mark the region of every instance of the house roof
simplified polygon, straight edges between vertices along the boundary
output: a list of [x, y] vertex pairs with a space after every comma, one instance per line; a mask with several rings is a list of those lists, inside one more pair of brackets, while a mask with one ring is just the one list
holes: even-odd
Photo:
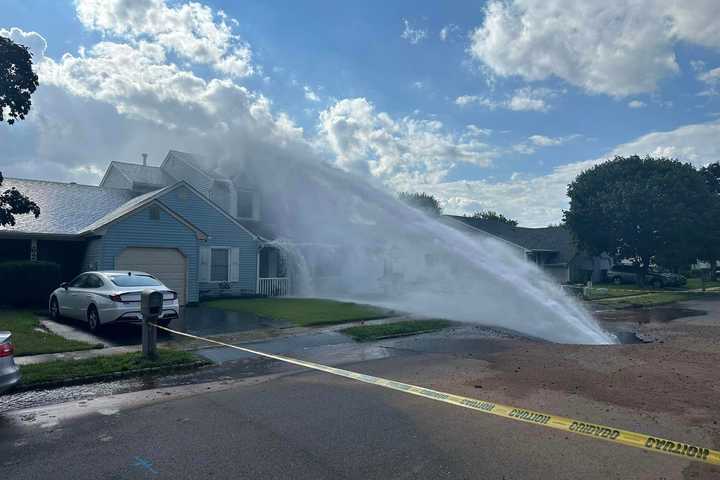
[[209, 168], [210, 162], [205, 156], [174, 150], [169, 150], [167, 157], [163, 164], [164, 165], [167, 158], [171, 156], [184, 162], [192, 167], [196, 170], [214, 180], [229, 181], [229, 178], [216, 170]]
[[86, 226], [78, 233], [87, 233], [95, 231], [136, 210], [146, 205], [159, 196], [168, 191], [173, 187], [169, 186], [161, 189], [155, 190], [133, 198], [114, 209], [108, 212], [94, 222]]
[[113, 161], [108, 168], [107, 173], [113, 166], [132, 182], [150, 185], [154, 185], [160, 187], [169, 185], [177, 182], [159, 166], [149, 166], [140, 164], [123, 162]]
[[29, 234], [60, 235], [74, 235], [106, 214], [132, 199], [135, 194], [129, 190], [100, 187], [79, 184], [9, 178], [5, 178], [1, 187], [2, 191], [14, 187], [27, 196], [39, 206], [41, 210], [40, 216], [36, 218], [32, 215], [16, 215], [16, 225], [0, 227], [0, 235], [20, 233]]
[[501, 222], [470, 217], [454, 216], [447, 216], [479, 230], [481, 230], [501, 239], [531, 251], [544, 251], [557, 253], [552, 263], [566, 263], [572, 260], [578, 253], [578, 249], [570, 231], [562, 226], [554, 226], [539, 228], [532, 228], [512, 226]]

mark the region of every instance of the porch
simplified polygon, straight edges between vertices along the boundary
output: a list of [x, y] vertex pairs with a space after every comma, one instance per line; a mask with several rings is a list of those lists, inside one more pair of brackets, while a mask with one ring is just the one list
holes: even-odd
[[257, 294], [270, 297], [279, 297], [291, 295], [291, 282], [287, 266], [287, 257], [279, 248], [272, 246], [264, 245], [259, 249], [258, 256], [258, 267]]

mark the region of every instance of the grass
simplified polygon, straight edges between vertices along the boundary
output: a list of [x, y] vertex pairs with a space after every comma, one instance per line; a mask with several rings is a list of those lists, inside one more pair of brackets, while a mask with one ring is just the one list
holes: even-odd
[[644, 294], [649, 293], [641, 290], [625, 289], [617, 288], [607, 288], [604, 286], [598, 287], [594, 286], [591, 290], [591, 294], [589, 300], [597, 300], [609, 298], [616, 298], [636, 295], [640, 295]]
[[[686, 288], [689, 289], [701, 289], [702, 287], [701, 280], [698, 278], [688, 278]], [[720, 287], [720, 282], [716, 281], [705, 281], [705, 288], [715, 288]]]
[[371, 341], [392, 336], [410, 335], [440, 330], [446, 328], [451, 325], [451, 322], [444, 320], [411, 320], [409, 321], [401, 321], [393, 323], [372, 325], [357, 326], [351, 327], [341, 330], [341, 332], [352, 337], [355, 340], [360, 342]]
[[158, 349], [158, 357], [155, 361], [143, 358], [140, 352], [98, 357], [81, 360], [61, 360], [43, 363], [21, 366], [22, 385], [26, 386], [44, 383], [73, 379], [80, 377], [95, 377], [118, 373], [129, 373], [142, 369], [156, 367], [169, 367], [183, 365], [198, 361], [198, 357], [188, 352], [163, 349]]
[[213, 300], [203, 303], [204, 306], [232, 311], [248, 313], [263, 317], [289, 321], [298, 326], [326, 325], [381, 318], [391, 315], [391, 311], [369, 305], [320, 299], [263, 298], [254, 298], [252, 299], [225, 299]]
[[598, 304], [621, 308], [635, 306], [642, 307], [662, 305], [697, 298], [699, 294], [667, 291], [665, 292], [655, 292], [629, 297], [614, 297], [606, 298], [595, 301]]
[[15, 356], [74, 351], [91, 349], [95, 346], [88, 343], [66, 339], [60, 336], [42, 329], [37, 316], [28, 310], [0, 310], [0, 330], [7, 330], [12, 333], [15, 346]]

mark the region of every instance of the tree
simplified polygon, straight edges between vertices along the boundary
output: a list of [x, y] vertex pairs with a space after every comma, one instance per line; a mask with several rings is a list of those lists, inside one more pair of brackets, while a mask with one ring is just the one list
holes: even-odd
[[31, 97], [38, 85], [38, 78], [32, 69], [32, 54], [27, 47], [15, 43], [8, 38], [0, 36], [0, 123], [4, 121], [11, 125], [15, 123], [17, 118], [24, 119], [31, 106]]
[[[31, 104], [30, 96], [36, 89], [38, 85], [38, 78], [32, 69], [32, 55], [25, 46], [15, 44], [10, 39], [0, 36], [0, 123], [6, 120], [3, 115], [7, 114], [7, 123], [12, 125], [17, 118], [24, 119], [30, 108]], [[32, 213], [36, 218], [40, 215], [40, 210], [37, 204], [12, 187], [0, 194], [0, 226], [15, 225], [15, 215]], [[0, 187], [4, 178], [0, 172]]]
[[703, 167], [699, 170], [703, 177], [708, 188], [713, 195], [713, 201], [708, 204], [705, 209], [705, 223], [703, 229], [703, 239], [702, 246], [699, 258], [710, 264], [710, 275], [714, 278], [714, 272], [716, 268], [718, 259], [720, 259], [720, 162], [716, 162]]
[[398, 196], [399, 199], [412, 207], [422, 210], [431, 215], [439, 215], [442, 213], [442, 209], [437, 199], [433, 196], [424, 192], [420, 193], [401, 192]]
[[471, 217], [484, 220], [494, 221], [512, 226], [517, 226], [518, 222], [515, 220], [509, 218], [500, 213], [490, 210], [485, 211], [481, 211], [475, 212]]
[[638, 279], [642, 283], [653, 258], [676, 259], [680, 262], [691, 262], [698, 258], [703, 244], [703, 227], [707, 221], [706, 207], [713, 203], [713, 197], [702, 174], [689, 165], [670, 159], [633, 156], [619, 157], [596, 166], [580, 174], [569, 186], [570, 209], [564, 212], [564, 221], [573, 233], [580, 247], [597, 254], [602, 252], [615, 253], [620, 257], [633, 260], [638, 267]]
[[[15, 225], [15, 215], [32, 213], [36, 218], [40, 215], [40, 210], [37, 204], [23, 195], [13, 187], [1, 193], [0, 194], [0, 226], [11, 225]], [[0, 172], [0, 186], [2, 186], [3, 178]]]

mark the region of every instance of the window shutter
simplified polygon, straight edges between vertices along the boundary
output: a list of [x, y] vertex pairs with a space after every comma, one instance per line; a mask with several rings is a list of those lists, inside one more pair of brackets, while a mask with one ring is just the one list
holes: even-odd
[[211, 251], [210, 247], [202, 246], [199, 249], [199, 265], [198, 274], [199, 282], [210, 282], [210, 272], [211, 264], [210, 266]]
[[230, 282], [239, 282], [239, 248], [234, 247], [230, 249]]

